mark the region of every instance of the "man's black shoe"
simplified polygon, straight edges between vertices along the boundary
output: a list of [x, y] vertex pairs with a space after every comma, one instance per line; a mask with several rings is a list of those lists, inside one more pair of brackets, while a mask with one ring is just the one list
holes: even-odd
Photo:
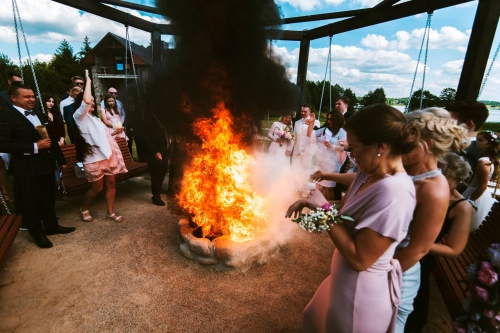
[[45, 230], [47, 235], [61, 234], [65, 234], [70, 233], [76, 230], [76, 228], [74, 227], [67, 227], [59, 226], [59, 225], [54, 229]]
[[165, 206], [165, 202], [160, 199], [162, 198], [152, 197], [152, 201], [155, 205], [160, 206]]
[[34, 237], [33, 237], [35, 242], [38, 247], [43, 248], [49, 248], [53, 246], [52, 242], [44, 235], [40, 235], [42, 236]]

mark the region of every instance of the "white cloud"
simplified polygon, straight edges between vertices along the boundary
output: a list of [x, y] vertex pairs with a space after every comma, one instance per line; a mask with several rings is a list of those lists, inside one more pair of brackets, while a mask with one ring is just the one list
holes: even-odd
[[[31, 61], [33, 62], [37, 61], [41, 62], [45, 62], [47, 63], [51, 61], [53, 56], [53, 54], [37, 54], [35, 55], [31, 55]], [[28, 56], [23, 56], [22, 59], [23, 64], [28, 64]], [[17, 57], [12, 59], [11, 59], [14, 64], [19, 65], [19, 58]]]
[[[398, 50], [402, 51], [411, 48], [411, 47], [420, 49], [425, 28], [413, 30], [411, 33], [403, 30], [396, 32], [395, 39], [389, 41], [386, 37], [381, 35], [369, 34], [361, 40], [361, 45], [374, 49], [381, 50], [385, 49], [392, 50]], [[470, 35], [470, 30], [467, 30], [465, 33], [460, 31], [454, 27], [448, 26], [444, 26], [438, 30], [430, 29], [429, 45], [429, 49], [438, 49], [442, 48], [455, 49], [461, 52], [465, 52], [466, 50]]]
[[[77, 9], [48, 0], [39, 0], [35, 1], [27, 0], [17, 0], [18, 6], [28, 43], [53, 43], [58, 44], [64, 39], [73, 44], [80, 45], [83, 41], [84, 37], [88, 36], [93, 46], [103, 37], [106, 32], [112, 32], [120, 36], [125, 37], [125, 29], [124, 25], [95, 15], [84, 12], [82, 13]], [[14, 44], [16, 43], [12, 12], [8, 6], [9, 10], [0, 10], [0, 42]], [[131, 40], [139, 44], [144, 45], [148, 43], [150, 39], [150, 34], [141, 30], [130, 28], [129, 32]], [[126, 9], [120, 9], [125, 12], [129, 12], [132, 15], [154, 23], [166, 23], [166, 20], [155, 17], [145, 16], [134, 10]]]
[[443, 73], [450, 75], [460, 75], [462, 70], [463, 62], [463, 58], [462, 60], [458, 60], [450, 61], [446, 63], [441, 66], [442, 68]]
[[326, 5], [332, 5], [337, 6], [345, 2], [345, 0], [277, 0], [278, 3], [287, 3], [293, 7], [303, 11], [309, 11], [317, 8], [321, 8], [325, 6]]
[[362, 6], [360, 7], [372, 7], [376, 5], [382, 1], [380, 0], [351, 0], [352, 5], [353, 4], [358, 4]]

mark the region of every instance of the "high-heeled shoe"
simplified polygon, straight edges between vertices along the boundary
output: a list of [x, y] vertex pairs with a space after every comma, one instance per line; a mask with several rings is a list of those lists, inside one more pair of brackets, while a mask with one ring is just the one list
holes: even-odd
[[[93, 217], [90, 214], [89, 210], [82, 211], [82, 208], [80, 208], [81, 217], [84, 222], [91, 222], [93, 221]], [[88, 214], [88, 216], [83, 216], [86, 214]]]

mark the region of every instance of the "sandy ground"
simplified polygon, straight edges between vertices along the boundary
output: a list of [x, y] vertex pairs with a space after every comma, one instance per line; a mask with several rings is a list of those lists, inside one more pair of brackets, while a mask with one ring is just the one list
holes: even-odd
[[[312, 235], [297, 228], [291, 240], [265, 265], [254, 267], [246, 272], [223, 272], [202, 266], [185, 258], [178, 252], [177, 227], [179, 216], [171, 214], [167, 208], [151, 205], [148, 179], [135, 178], [118, 184], [116, 211], [125, 217], [124, 223], [119, 224], [105, 219], [105, 207], [102, 195], [97, 198], [91, 209], [95, 222], [87, 223], [80, 221], [78, 210], [82, 197], [64, 198], [57, 201], [57, 212], [63, 226], [74, 226], [78, 229], [72, 234], [49, 236], [55, 247], [48, 249], [39, 249], [32, 241], [26, 231], [20, 231], [4, 268], [0, 275], [0, 332], [253, 332], [300, 332], [302, 311], [320, 283], [329, 273], [329, 265], [333, 249], [331, 242], [326, 235]], [[434, 285], [429, 327], [426, 332], [452, 332], [448, 315], [438, 291]]]

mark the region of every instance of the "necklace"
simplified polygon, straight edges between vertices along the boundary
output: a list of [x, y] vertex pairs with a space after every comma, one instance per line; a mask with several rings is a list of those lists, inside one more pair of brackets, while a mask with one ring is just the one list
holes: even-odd
[[409, 175], [413, 182], [414, 182], [429, 178], [433, 178], [434, 177], [442, 174], [441, 169], [436, 169], [414, 176]]

